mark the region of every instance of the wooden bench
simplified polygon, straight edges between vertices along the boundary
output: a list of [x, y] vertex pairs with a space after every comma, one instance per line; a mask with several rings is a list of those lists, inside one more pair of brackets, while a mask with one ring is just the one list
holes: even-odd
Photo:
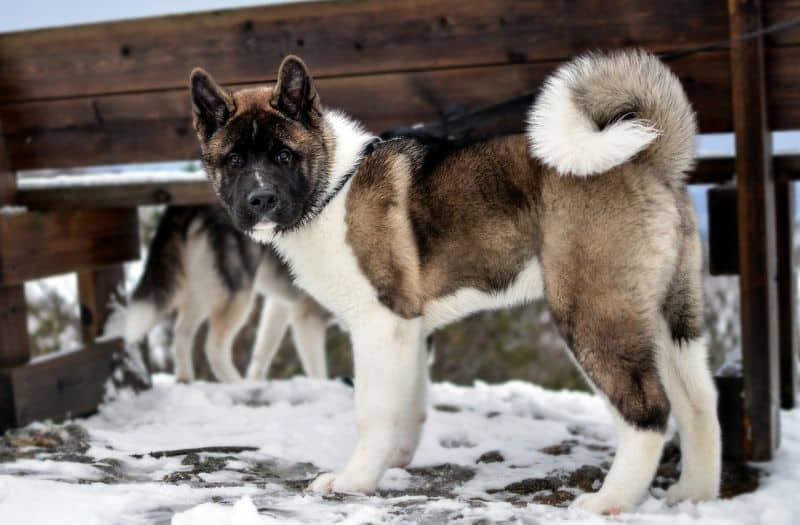
[[[0, 215], [0, 374], [0, 426], [25, 424], [33, 419], [86, 413], [96, 406], [113, 343], [94, 343], [106, 313], [106, 299], [122, 278], [120, 263], [137, 257], [135, 206], [156, 203], [188, 204], [211, 200], [204, 182], [17, 191], [13, 171], [198, 158], [198, 146], [191, 127], [187, 81], [190, 68], [201, 65], [230, 87], [271, 81], [281, 59], [290, 52], [303, 56], [315, 74], [324, 104], [344, 108], [376, 131], [436, 119], [456, 108], [478, 108], [534, 89], [557, 64], [587, 49], [640, 46], [658, 53], [670, 53], [740, 36], [770, 24], [800, 17], [798, 0], [660, 1], [631, 0], [551, 2], [547, 1], [370, 0], [359, 2], [321, 2], [250, 8], [0, 35], [0, 203], [29, 207], [25, 213]], [[736, 132], [737, 159], [700, 161], [691, 182], [719, 184], [736, 180], [731, 206], [715, 206], [715, 224], [737, 225], [711, 236], [735, 250], [715, 251], [714, 269], [740, 275], [743, 377], [725, 381], [723, 392], [728, 453], [768, 460], [778, 444], [779, 406], [793, 407], [795, 396], [794, 278], [792, 272], [792, 181], [800, 176], [798, 159], [773, 159], [765, 139], [768, 130], [800, 128], [800, 29], [736, 42], [731, 48], [692, 53], [669, 64], [682, 80], [695, 107], [701, 132]], [[23, 281], [64, 271], [77, 271], [86, 349], [37, 363], [28, 358]], [[522, 130], [523, 114], [496, 122], [485, 131], [504, 133]]]

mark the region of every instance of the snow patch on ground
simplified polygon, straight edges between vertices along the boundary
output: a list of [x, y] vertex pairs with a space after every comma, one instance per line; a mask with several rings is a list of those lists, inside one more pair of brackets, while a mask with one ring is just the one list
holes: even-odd
[[[583, 465], [602, 466], [612, 459], [613, 427], [600, 399], [584, 393], [550, 391], [519, 381], [494, 386], [478, 382], [470, 388], [438, 383], [431, 388], [429, 417], [417, 456], [409, 469], [390, 469], [375, 496], [322, 496], [303, 493], [306, 482], [320, 472], [342, 466], [354, 443], [352, 390], [340, 382], [300, 379], [233, 385], [198, 383], [191, 385], [176, 384], [170, 376], [157, 376], [152, 390], [137, 394], [124, 392], [102, 406], [97, 416], [77, 422], [88, 432], [84, 455], [54, 461], [41, 454], [0, 463], [0, 523], [73, 524], [212, 524], [253, 525], [280, 523], [476, 523], [593, 523], [790, 525], [800, 518], [800, 411], [784, 412], [782, 446], [774, 462], [763, 467], [766, 473], [757, 492], [726, 500], [668, 508], [660, 498], [662, 490], [656, 488], [635, 513], [615, 518], [593, 516], [578, 511], [536, 503], [531, 497], [514, 495], [502, 489], [511, 483], [574, 470]], [[151, 457], [150, 452], [210, 446], [256, 446], [258, 450], [231, 454], [201, 454]]]

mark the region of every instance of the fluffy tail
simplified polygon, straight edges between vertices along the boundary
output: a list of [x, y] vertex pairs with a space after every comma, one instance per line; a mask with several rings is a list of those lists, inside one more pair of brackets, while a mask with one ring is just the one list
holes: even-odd
[[673, 180], [682, 181], [693, 164], [696, 127], [695, 116], [679, 81], [664, 64], [651, 54], [638, 50], [585, 54], [562, 66], [545, 81], [543, 88], [529, 114], [528, 136], [532, 154], [542, 162], [564, 175], [588, 176], [602, 173], [630, 160], [646, 163]]
[[146, 335], [173, 307], [173, 300], [184, 274], [183, 261], [183, 253], [189, 224], [197, 215], [199, 208], [168, 207], [159, 223], [149, 248], [143, 274], [131, 295], [128, 304], [120, 313], [116, 321], [117, 329], [128, 344], [136, 342]]

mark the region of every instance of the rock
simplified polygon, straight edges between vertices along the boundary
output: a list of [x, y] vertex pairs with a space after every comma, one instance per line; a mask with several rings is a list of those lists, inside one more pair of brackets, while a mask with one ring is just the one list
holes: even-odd
[[605, 476], [603, 470], [598, 467], [589, 465], [583, 465], [569, 476], [568, 483], [570, 487], [578, 488], [585, 492], [596, 492], [601, 484]]
[[495, 451], [484, 452], [476, 461], [476, 463], [493, 463], [504, 462], [505, 460], [504, 456], [502, 455], [500, 451], [494, 450]]
[[168, 474], [163, 477], [163, 482], [174, 483], [178, 483], [182, 482], [191, 481], [194, 479], [194, 474], [191, 472], [179, 471], [181, 472], [175, 472]]
[[566, 507], [576, 498], [575, 494], [564, 490], [557, 490], [547, 493], [541, 493], [534, 495], [533, 500], [536, 503], [560, 507]]
[[529, 478], [507, 485], [504, 489], [505, 491], [523, 495], [526, 494], [533, 494], [544, 491], [555, 491], [561, 486], [561, 482], [558, 478], [552, 477], [545, 478]]
[[543, 448], [538, 451], [545, 454], [558, 456], [559, 455], [565, 455], [571, 453], [573, 446], [577, 444], [577, 441], [573, 440], [566, 440], [561, 443]]

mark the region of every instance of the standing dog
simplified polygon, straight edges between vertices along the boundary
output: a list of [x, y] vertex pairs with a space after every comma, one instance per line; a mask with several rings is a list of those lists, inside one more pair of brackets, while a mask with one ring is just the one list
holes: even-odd
[[222, 382], [234, 382], [243, 379], [233, 363], [233, 341], [250, 314], [257, 294], [264, 294], [265, 298], [251, 360], [246, 375], [250, 381], [264, 378], [286, 330], [291, 324], [293, 337], [304, 372], [311, 377], [327, 377], [325, 353], [325, 333], [327, 314], [311, 297], [294, 286], [286, 266], [270, 247], [256, 244], [232, 226], [227, 213], [217, 205], [205, 207], [167, 207], [150, 246], [144, 272], [134, 290], [124, 314], [124, 339], [129, 343], [139, 340], [170, 312], [178, 311], [174, 334], [173, 351], [176, 375], [179, 381], [190, 382], [195, 376], [192, 354], [194, 336], [205, 319], [209, 324], [205, 345], [206, 357], [215, 376]]
[[610, 514], [632, 508], [647, 491], [659, 461], [671, 412], [677, 420], [684, 457], [681, 479], [666, 494], [670, 501], [716, 498], [720, 479], [720, 434], [716, 414], [716, 398], [702, 332], [701, 252], [694, 213], [685, 187], [686, 172], [692, 167], [695, 117], [678, 80], [652, 55], [636, 52], [585, 55], [561, 67], [546, 82], [529, 116], [528, 132], [453, 149], [428, 147], [413, 138], [380, 142], [343, 114], [324, 109], [303, 61], [290, 55], [281, 65], [276, 85], [227, 92], [199, 68], [190, 77], [195, 124], [209, 181], [237, 227], [259, 241], [272, 243], [291, 267], [297, 282], [348, 327], [354, 344], [355, 395], [358, 441], [344, 469], [318, 477], [309, 489], [324, 492], [372, 492], [387, 467], [406, 465], [413, 457], [425, 416], [426, 363], [423, 340], [430, 331], [478, 310], [510, 306], [544, 296], [577, 364], [608, 404], [618, 427], [618, 450], [601, 490], [577, 499], [577, 507]]

